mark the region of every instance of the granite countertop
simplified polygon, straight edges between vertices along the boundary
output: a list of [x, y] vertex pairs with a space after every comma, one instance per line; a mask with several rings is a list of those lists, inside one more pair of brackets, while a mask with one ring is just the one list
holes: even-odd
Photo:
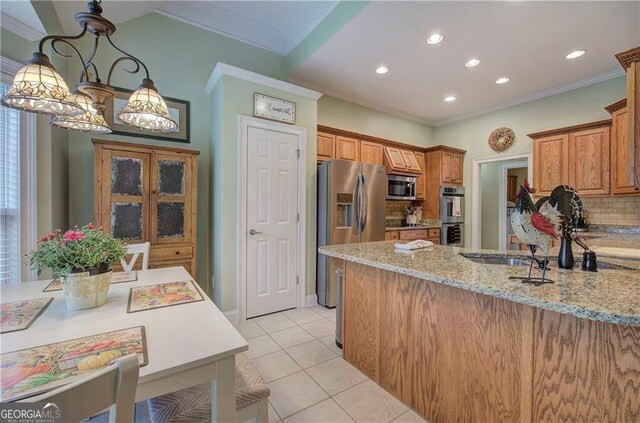
[[[517, 280], [508, 280], [509, 276], [526, 276], [528, 268], [524, 266], [514, 266], [483, 264], [474, 262], [459, 254], [522, 257], [527, 257], [522, 251], [479, 250], [435, 245], [427, 249], [410, 252], [396, 252], [393, 241], [328, 246], [319, 248], [319, 252], [326, 255], [402, 274], [521, 303], [557, 312], [609, 323], [640, 326], [640, 261], [598, 257], [598, 262], [627, 267], [628, 269], [607, 269], [599, 268], [598, 272], [581, 272], [579, 264], [574, 271], [558, 269], [553, 258], [546, 275], [556, 283], [539, 286], [524, 284]], [[534, 270], [534, 275], [539, 276], [539, 270]]]

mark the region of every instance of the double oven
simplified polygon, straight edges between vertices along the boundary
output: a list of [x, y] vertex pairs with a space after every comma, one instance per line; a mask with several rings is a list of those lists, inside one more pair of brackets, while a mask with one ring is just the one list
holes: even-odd
[[443, 187], [440, 188], [440, 212], [442, 223], [442, 245], [457, 246], [464, 247], [464, 210], [465, 192], [464, 188], [458, 187]]

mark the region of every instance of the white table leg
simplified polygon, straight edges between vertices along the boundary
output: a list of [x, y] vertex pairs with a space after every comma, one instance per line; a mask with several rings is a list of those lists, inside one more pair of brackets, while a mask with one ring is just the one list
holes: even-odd
[[212, 387], [211, 391], [212, 395], [212, 422], [225, 423], [235, 423], [235, 356], [216, 361], [216, 377], [212, 382]]

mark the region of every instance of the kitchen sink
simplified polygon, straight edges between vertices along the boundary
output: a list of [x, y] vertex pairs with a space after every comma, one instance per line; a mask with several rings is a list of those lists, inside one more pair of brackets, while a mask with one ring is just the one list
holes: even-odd
[[465, 258], [477, 263], [495, 265], [521, 266], [529, 266], [530, 263], [521, 259], [515, 258], [488, 257], [469, 256], [465, 256]]

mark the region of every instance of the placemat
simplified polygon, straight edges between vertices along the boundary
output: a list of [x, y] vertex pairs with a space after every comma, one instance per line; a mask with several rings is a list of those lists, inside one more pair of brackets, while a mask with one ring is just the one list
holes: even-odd
[[[112, 279], [111, 284], [121, 283], [135, 281], [137, 280], [137, 271], [132, 271], [130, 272], [114, 272], [112, 275]], [[60, 279], [56, 278], [42, 290], [46, 292], [57, 291], [62, 290], [62, 285]]]
[[180, 305], [204, 300], [204, 298], [192, 280], [186, 281], [174, 282], [150, 285], [131, 288], [128, 303], [127, 312], [130, 313], [177, 305]]
[[27, 329], [46, 308], [54, 298], [52, 297], [45, 298], [33, 299], [0, 304], [0, 333], [5, 333], [23, 330]]
[[141, 366], [148, 364], [145, 330], [144, 326], [138, 326], [75, 339], [12, 352], [0, 354], [0, 368], [2, 372], [2, 379], [0, 383], [0, 401], [4, 402], [11, 401], [39, 394], [60, 386], [73, 382], [112, 363], [116, 359], [133, 353], [137, 354]]

